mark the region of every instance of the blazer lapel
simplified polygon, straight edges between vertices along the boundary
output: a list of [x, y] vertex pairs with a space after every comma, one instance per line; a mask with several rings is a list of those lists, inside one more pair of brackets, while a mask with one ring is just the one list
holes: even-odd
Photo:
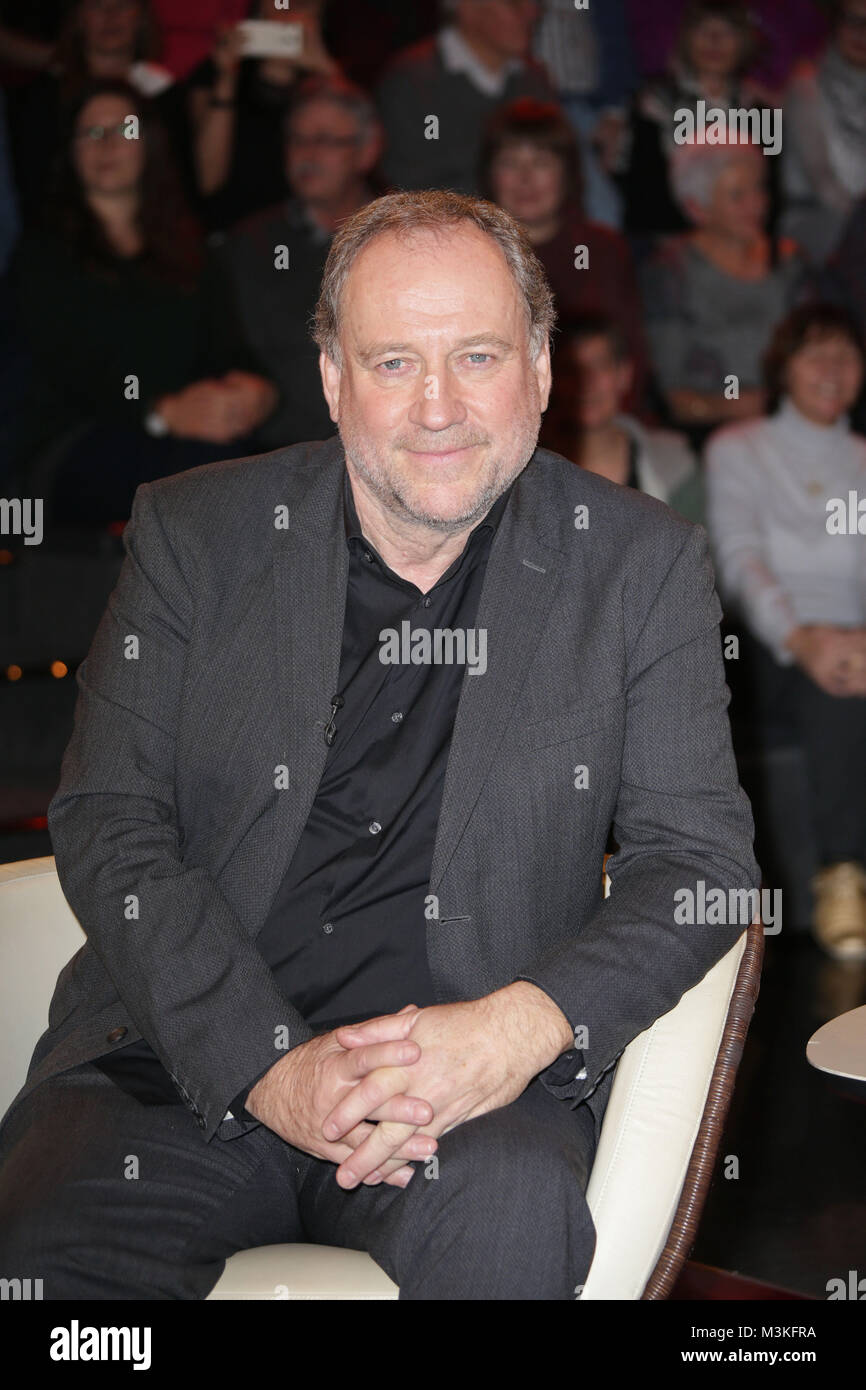
[[542, 500], [546, 490], [541, 470], [530, 463], [520, 476], [498, 527], [490, 552], [475, 625], [487, 633], [487, 665], [484, 673], [464, 675], [451, 744], [430, 877], [430, 890], [436, 890], [484, 784], [516, 698], [526, 678], [560, 581], [562, 557], [542, 519]]
[[289, 784], [285, 793], [286, 819], [283, 823], [284, 842], [294, 850], [312, 807], [328, 751], [323, 732], [330, 715], [330, 703], [338, 684], [349, 559], [344, 537], [342, 490], [345, 465], [342, 448], [337, 439], [334, 450], [321, 460], [321, 472], [295, 509], [289, 504], [289, 528], [278, 536], [273, 567], [273, 592], [277, 626], [276, 635], [278, 685], [277, 704], [285, 745]]

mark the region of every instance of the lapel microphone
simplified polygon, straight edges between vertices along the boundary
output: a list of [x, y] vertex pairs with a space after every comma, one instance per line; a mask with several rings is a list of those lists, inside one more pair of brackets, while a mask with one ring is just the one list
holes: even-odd
[[324, 738], [329, 748], [333, 743], [338, 732], [335, 721], [337, 712], [344, 706], [344, 698], [337, 693], [331, 700], [331, 715], [329, 720], [324, 729]]

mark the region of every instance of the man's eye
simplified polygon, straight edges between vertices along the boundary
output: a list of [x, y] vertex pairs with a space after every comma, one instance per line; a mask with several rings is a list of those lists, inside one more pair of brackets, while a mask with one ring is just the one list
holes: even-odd
[[492, 360], [492, 355], [482, 352], [476, 352], [468, 355], [471, 357], [478, 358], [480, 357], [485, 358], [488, 360]]
[[[395, 359], [390, 359], [378, 365], [387, 368], [393, 364], [400, 364], [404, 362], [404, 359], [394, 358]], [[386, 372], [386, 374], [395, 374], [392, 372]]]

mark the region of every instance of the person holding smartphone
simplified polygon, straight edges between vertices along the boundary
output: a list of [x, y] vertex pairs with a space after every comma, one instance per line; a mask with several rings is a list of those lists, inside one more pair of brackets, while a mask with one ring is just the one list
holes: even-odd
[[[245, 23], [220, 25], [211, 57], [194, 70], [189, 79], [188, 109], [191, 131], [193, 169], [203, 218], [211, 231], [231, 227], [244, 217], [276, 203], [284, 195], [283, 120], [299, 78], [311, 73], [340, 76], [340, 67], [326, 51], [321, 34], [322, 0], [296, 0], [291, 10], [275, 9], [273, 0], [255, 0], [250, 18], [275, 25], [291, 24], [302, 29], [302, 40], [297, 57], [279, 56], [279, 35], [269, 37], [259, 26], [252, 52]], [[264, 54], [266, 47], [276, 50], [278, 57]]]

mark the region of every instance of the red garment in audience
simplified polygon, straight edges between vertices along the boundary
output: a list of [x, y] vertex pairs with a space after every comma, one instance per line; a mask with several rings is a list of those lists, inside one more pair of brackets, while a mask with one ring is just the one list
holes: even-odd
[[160, 62], [178, 78], [184, 77], [211, 52], [217, 25], [222, 22], [233, 23], [245, 18], [249, 9], [249, 0], [152, 0], [152, 6], [159, 24], [163, 42]]

